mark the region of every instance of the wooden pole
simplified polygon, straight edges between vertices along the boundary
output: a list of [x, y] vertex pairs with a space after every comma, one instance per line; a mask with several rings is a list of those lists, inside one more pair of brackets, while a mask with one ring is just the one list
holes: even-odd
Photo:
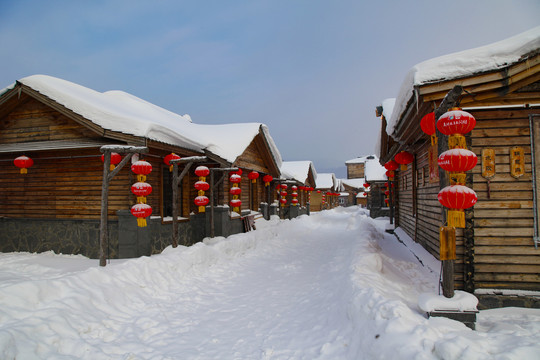
[[[202, 156], [193, 156], [184, 158], [172, 160], [171, 159], [169, 163], [173, 165], [172, 197], [172, 211], [173, 223], [172, 238], [171, 242], [174, 249], [178, 246], [178, 188], [183, 178], [187, 173], [194, 162], [206, 161], [208, 157]], [[178, 163], [184, 163], [186, 164], [180, 175], [178, 175]]]
[[[212, 239], [215, 235], [214, 212], [214, 195], [213, 190], [214, 192], [214, 187], [218, 185], [224, 180], [225, 176], [225, 172], [233, 171], [237, 171], [240, 169], [236, 167], [229, 168], [211, 168], [210, 171], [210, 208], [211, 206], [210, 213], [210, 236]], [[214, 171], [223, 172], [223, 173], [220, 179], [217, 183], [214, 183]]]
[[[454, 260], [442, 260], [442, 267], [443, 271], [442, 278], [443, 295], [448, 298], [453, 298], [455, 289], [454, 286]], [[439, 106], [435, 111], [435, 116], [436, 122], [441, 115], [442, 115], [455, 105], [459, 99], [463, 90], [461, 86], [457, 85], [449, 91]], [[448, 149], [448, 136], [444, 135], [437, 128], [438, 146], [438, 154], [440, 154]], [[439, 167], [439, 181], [440, 189], [446, 187], [449, 183], [448, 177], [445, 170]], [[443, 226], [447, 221], [447, 215], [446, 210], [443, 206], [441, 213]]]

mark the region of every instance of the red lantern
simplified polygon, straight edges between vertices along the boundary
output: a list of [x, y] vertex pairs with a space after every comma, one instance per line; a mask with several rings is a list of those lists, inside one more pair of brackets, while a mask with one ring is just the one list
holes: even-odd
[[229, 191], [231, 195], [240, 195], [241, 193], [241, 188], [237, 187], [231, 187]]
[[389, 199], [386, 199], [384, 200], [386, 204], [389, 204]]
[[287, 199], [283, 197], [283, 198], [280, 199], [281, 206], [284, 207], [286, 205], [287, 201]]
[[449, 111], [445, 113], [438, 119], [437, 123], [437, 127], [441, 133], [446, 135], [461, 134], [465, 134], [473, 130], [476, 124], [475, 118], [469, 113], [462, 110], [458, 108], [454, 108]]
[[365, 183], [364, 182], [363, 187], [366, 188], [370, 187], [370, 184], [369, 183]]
[[446, 151], [441, 154], [438, 159], [438, 165], [445, 170], [451, 172], [463, 172], [468, 171], [472, 169], [476, 166], [478, 159], [476, 154], [470, 150], [464, 149], [455, 148]]
[[476, 126], [476, 120], [472, 115], [458, 108], [453, 108], [441, 116], [437, 122], [437, 127], [442, 134], [449, 135], [448, 143], [450, 148], [466, 148], [466, 143], [465, 138], [463, 135], [471, 131]]
[[287, 189], [289, 187], [285, 184], [281, 184], [281, 188], [283, 189]]
[[146, 203], [146, 197], [151, 194], [152, 190], [152, 186], [149, 184], [145, 182], [137, 182], [131, 186], [131, 191], [137, 198], [137, 203]]
[[201, 213], [205, 212], [204, 208], [209, 202], [209, 198], [203, 195], [199, 195], [201, 196], [197, 196], [194, 200], [195, 205], [199, 207], [199, 212]]
[[387, 191], [386, 189], [385, 194], [387, 197], [390, 193], [390, 191], [388, 190]]
[[282, 197], [286, 197], [288, 195], [287, 191], [284, 191], [284, 190], [280, 192], [280, 194]]
[[146, 175], [148, 175], [152, 170], [152, 165], [149, 163], [143, 160], [139, 160], [132, 164], [131, 169], [136, 175], [137, 173], [137, 180], [140, 182], [145, 182], [146, 180]]
[[137, 217], [137, 223], [139, 227], [146, 227], [147, 225], [146, 218], [150, 216], [152, 213], [152, 209], [149, 205], [140, 203], [138, 203], [131, 207], [131, 212], [133, 216]]
[[390, 160], [383, 166], [388, 170], [394, 171], [397, 170], [399, 166], [398, 163], [393, 160]]
[[[110, 154], [110, 169], [111, 171], [115, 169], [116, 165], [117, 165], [121, 162], [122, 158], [118, 153], [112, 152]], [[101, 157], [102, 162], [104, 162], [104, 153]]]
[[265, 186], [269, 186], [271, 181], [273, 181], [273, 177], [270, 175], [265, 175], [264, 177], [263, 175], [263, 180], [265, 184]]
[[366, 192], [363, 193], [364, 196], [368, 196], [368, 193]]
[[241, 182], [241, 176], [236, 174], [232, 174], [229, 179], [231, 183], [235, 183], [236, 184]]
[[240, 208], [242, 201], [238, 199], [234, 199], [230, 201], [231, 208], [232, 206], [234, 211], [238, 212], [239, 207]]
[[210, 174], [210, 170], [205, 166], [198, 166], [195, 170], [195, 175], [197, 175], [199, 177], [205, 177], [209, 175]]
[[299, 188], [295, 185], [294, 185], [290, 188], [294, 191], [297, 191], [298, 189]]
[[229, 175], [233, 175], [234, 174], [241, 176], [243, 173], [242, 169], [240, 168], [238, 168], [238, 170], [230, 172]]
[[293, 198], [291, 201], [291, 204], [292, 202], [293, 206], [297, 206], [299, 201], [297, 200], [299, 199]]
[[477, 201], [477, 195], [473, 190], [465, 186], [459, 185], [451, 185], [442, 189], [438, 194], [438, 201], [445, 207], [449, 208], [447, 216], [448, 226], [463, 228], [465, 227], [465, 216], [463, 210], [472, 207]]
[[421, 120], [421, 121], [420, 125], [423, 132], [430, 136], [432, 146], [436, 144], [437, 144], [436, 129], [435, 115], [434, 112], [433, 112], [426, 114]]
[[253, 171], [248, 174], [248, 178], [253, 182], [251, 183], [256, 183], [256, 179], [260, 178], [259, 177], [259, 173], [255, 171]]
[[34, 163], [32, 159], [28, 157], [23, 155], [18, 157], [14, 160], [14, 165], [19, 168], [20, 168], [20, 174], [27, 174], [27, 168], [30, 168], [33, 164]]
[[209, 190], [210, 185], [207, 182], [203, 181], [197, 181], [194, 185], [195, 188], [199, 191], [204, 191], [202, 192]]
[[395, 161], [401, 165], [401, 170], [407, 170], [407, 164], [409, 164], [414, 160], [414, 156], [410, 153], [406, 151], [401, 151], [400, 153], [396, 154], [395, 159]]
[[170, 163], [171, 160], [177, 160], [182, 158], [178, 155], [174, 153], [172, 153], [164, 157], [164, 163], [169, 166], [169, 169], [171, 173], [173, 169], [173, 165], [171, 164]]

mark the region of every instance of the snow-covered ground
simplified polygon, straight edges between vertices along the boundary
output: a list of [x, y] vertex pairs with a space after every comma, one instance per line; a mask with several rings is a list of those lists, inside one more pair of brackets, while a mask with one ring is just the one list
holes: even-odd
[[403, 244], [384, 231], [385, 221], [370, 219], [362, 208], [336, 208], [293, 220], [258, 220], [256, 231], [224, 238], [209, 239], [192, 247], [167, 248], [161, 255], [112, 262], [102, 269], [97, 261], [78, 256], [18, 253], [0, 254], [0, 359], [438, 359], [540, 359], [540, 310], [509, 308], [479, 312], [476, 332], [458, 322], [443, 318], [427, 318], [417, 305], [421, 293], [437, 294], [438, 262], [405, 237]]

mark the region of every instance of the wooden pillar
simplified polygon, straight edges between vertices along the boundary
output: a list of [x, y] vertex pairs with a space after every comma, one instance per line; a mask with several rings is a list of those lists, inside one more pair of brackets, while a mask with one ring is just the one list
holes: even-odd
[[[443, 295], [448, 298], [454, 297], [454, 260], [443, 260], [442, 263], [443, 270], [442, 279]], [[439, 106], [435, 111], [435, 119], [438, 120], [440, 116], [447, 112], [449, 108], [455, 106], [463, 90], [461, 86], [457, 85], [449, 91]], [[448, 136], [442, 134], [437, 128], [438, 146], [438, 155], [449, 149], [448, 148]], [[446, 171], [439, 167], [439, 180], [440, 190], [449, 185], [449, 180]], [[447, 216], [446, 209], [442, 207], [442, 222], [444, 226], [447, 221]]]

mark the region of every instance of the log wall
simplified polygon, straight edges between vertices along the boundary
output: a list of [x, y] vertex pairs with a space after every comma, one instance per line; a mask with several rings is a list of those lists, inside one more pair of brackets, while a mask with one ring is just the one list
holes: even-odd
[[[533, 243], [533, 202], [531, 153], [529, 123], [528, 113], [538, 113], [538, 110], [520, 109], [470, 111], [476, 118], [477, 124], [471, 135], [472, 141], [472, 149], [479, 158], [479, 164], [472, 170], [474, 183], [473, 188], [478, 196], [478, 203], [474, 206], [475, 288], [503, 288], [531, 290], [540, 290], [540, 250], [535, 249]], [[481, 153], [484, 148], [493, 148], [496, 156], [496, 173], [489, 183], [490, 195], [488, 199], [488, 182], [481, 174]], [[515, 146], [523, 147], [525, 155], [525, 175], [516, 179], [510, 175], [510, 149]]]

